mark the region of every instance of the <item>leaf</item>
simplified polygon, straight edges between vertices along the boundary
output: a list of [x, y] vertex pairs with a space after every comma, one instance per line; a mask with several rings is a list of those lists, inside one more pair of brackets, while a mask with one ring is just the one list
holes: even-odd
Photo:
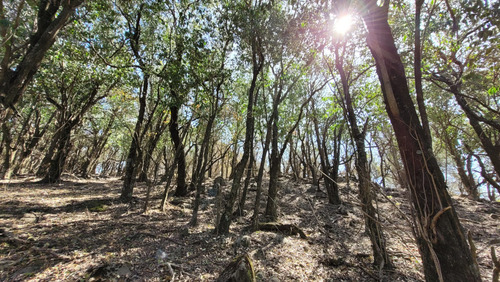
[[493, 96], [497, 94], [498, 92], [498, 88], [494, 87], [491, 87], [488, 91], [489, 96]]

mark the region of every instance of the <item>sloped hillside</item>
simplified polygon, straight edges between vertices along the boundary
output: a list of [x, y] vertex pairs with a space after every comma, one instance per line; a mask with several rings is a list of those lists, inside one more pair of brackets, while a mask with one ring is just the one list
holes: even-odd
[[[149, 211], [142, 214], [146, 187], [140, 184], [135, 195], [139, 195], [130, 205], [117, 202], [122, 182], [116, 179], [87, 180], [66, 177], [65, 181], [52, 185], [35, 184], [33, 178], [1, 183], [2, 195], [0, 202], [0, 281], [73, 281], [77, 280], [100, 281], [133, 281], [137, 280], [158, 281], [213, 281], [229, 262], [239, 254], [247, 253], [252, 260], [257, 279], [261, 281], [418, 281], [424, 280], [418, 252], [408, 222], [409, 208], [403, 191], [390, 191], [384, 196], [379, 192], [377, 204], [395, 269], [383, 273], [371, 265], [371, 246], [365, 233], [361, 212], [359, 208], [355, 183], [348, 187], [344, 184], [341, 191], [344, 204], [340, 206], [328, 205], [325, 193], [310, 184], [282, 178], [280, 182], [280, 223], [296, 225], [308, 236], [304, 238], [278, 231], [258, 231], [252, 233], [250, 229], [251, 212], [238, 217], [233, 223], [230, 236], [218, 236], [213, 233], [215, 214], [213, 193], [204, 194], [198, 226], [193, 228], [188, 226], [191, 215], [191, 199], [172, 198], [165, 214], [158, 211], [162, 186], [155, 187]], [[489, 248], [493, 245], [500, 254], [500, 203], [475, 202], [462, 198], [454, 198], [464, 228], [471, 233], [477, 252], [477, 258], [484, 281], [491, 280], [493, 271]], [[247, 203], [247, 210], [252, 210], [255, 191], [252, 185]]]

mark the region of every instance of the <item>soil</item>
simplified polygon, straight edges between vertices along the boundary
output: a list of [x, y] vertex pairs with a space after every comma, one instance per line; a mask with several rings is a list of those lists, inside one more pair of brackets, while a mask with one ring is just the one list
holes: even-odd
[[[345, 204], [340, 206], [328, 205], [326, 194], [309, 183], [280, 178], [280, 223], [295, 225], [308, 236], [304, 239], [299, 236], [269, 231], [250, 231], [251, 212], [237, 217], [233, 222], [230, 235], [214, 235], [215, 207], [214, 193], [210, 193], [211, 181], [207, 181], [207, 193], [203, 195], [197, 227], [189, 227], [193, 197], [171, 199], [164, 213], [158, 210], [163, 185], [153, 187], [149, 210], [143, 213], [147, 186], [140, 183], [135, 187], [133, 203], [125, 204], [118, 201], [122, 182], [118, 179], [79, 179], [73, 176], [65, 176], [63, 181], [54, 185], [37, 184], [35, 178], [23, 178], [0, 182], [0, 281], [213, 281], [234, 258], [246, 253], [252, 261], [257, 281], [424, 281], [421, 263], [408, 220], [410, 211], [404, 191], [394, 190], [378, 193], [377, 202], [389, 249], [395, 268], [389, 271], [381, 271], [371, 264], [372, 259], [369, 239], [365, 232], [355, 184], [341, 186], [341, 197]], [[500, 203], [484, 201], [475, 202], [462, 197], [453, 197], [465, 231], [470, 231], [474, 241], [482, 278], [491, 282], [493, 271], [490, 247], [496, 248], [496, 253], [500, 256]], [[255, 189], [253, 184], [248, 195], [246, 210], [252, 210]], [[263, 203], [268, 198], [264, 192]], [[229, 183], [223, 188], [230, 189]]]

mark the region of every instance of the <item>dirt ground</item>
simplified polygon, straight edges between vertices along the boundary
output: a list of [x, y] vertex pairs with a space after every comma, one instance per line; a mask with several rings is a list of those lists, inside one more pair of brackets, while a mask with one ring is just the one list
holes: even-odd
[[[341, 189], [342, 206], [328, 205], [326, 195], [307, 183], [294, 182], [286, 178], [281, 178], [280, 203], [280, 222], [299, 226], [306, 234], [308, 239], [272, 232], [250, 231], [251, 212], [235, 219], [228, 236], [218, 236], [213, 233], [215, 216], [214, 197], [208, 193], [203, 195], [198, 226], [194, 228], [187, 226], [191, 216], [191, 198], [183, 199], [172, 198], [165, 213], [158, 211], [162, 186], [154, 187], [148, 213], [142, 213], [146, 192], [145, 184], [138, 184], [134, 190], [135, 199], [130, 205], [117, 201], [122, 183], [117, 179], [103, 179], [89, 180], [66, 176], [62, 183], [51, 185], [35, 184], [36, 179], [26, 178], [0, 182], [0, 281], [213, 281], [229, 262], [237, 255], [247, 253], [252, 260], [258, 281], [424, 281], [420, 258], [408, 223], [409, 209], [403, 191], [393, 191], [385, 197], [379, 196], [377, 203], [387, 239], [388, 248], [395, 266], [394, 270], [381, 272], [371, 265], [371, 249], [368, 237], [365, 232], [354, 183]], [[484, 281], [491, 281], [493, 272], [490, 247], [494, 246], [500, 257], [500, 203], [476, 202], [458, 197], [454, 198], [461, 221], [466, 231], [470, 231], [475, 242], [481, 274]], [[255, 191], [253, 184], [249, 193], [246, 209], [252, 210]], [[263, 202], [268, 198], [264, 193]]]

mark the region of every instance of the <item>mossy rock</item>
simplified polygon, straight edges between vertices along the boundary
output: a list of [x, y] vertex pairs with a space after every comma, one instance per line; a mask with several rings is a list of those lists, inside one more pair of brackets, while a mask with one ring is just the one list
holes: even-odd
[[245, 254], [235, 258], [222, 272], [219, 277], [216, 281], [219, 282], [254, 282], [256, 281], [255, 277], [255, 273], [253, 268], [253, 264], [250, 258], [247, 254]]

